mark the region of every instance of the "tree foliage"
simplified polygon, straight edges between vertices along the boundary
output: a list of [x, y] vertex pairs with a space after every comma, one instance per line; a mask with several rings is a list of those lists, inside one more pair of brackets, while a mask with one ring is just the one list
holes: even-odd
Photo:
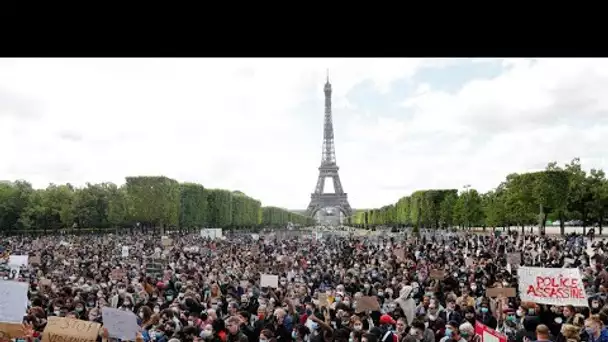
[[8, 182], [0, 182], [0, 234], [16, 234], [28, 232], [52, 233], [67, 229], [84, 229], [88, 230], [111, 229], [118, 227], [141, 227], [142, 229], [169, 228], [186, 230], [207, 227], [232, 229], [237, 228], [251, 228], [263, 226], [284, 227], [289, 223], [304, 225], [313, 225], [313, 219], [276, 207], [263, 207], [260, 201], [250, 197], [239, 191], [232, 191], [221, 189], [208, 189], [199, 184], [189, 183], [181, 183], [166, 177], [127, 177], [124, 185], [120, 186], [111, 183], [87, 184], [79, 189], [70, 184], [60, 185], [51, 184], [45, 189], [34, 189], [30, 183], [24, 181]]
[[544, 171], [508, 175], [504, 181], [495, 188], [485, 193], [480, 193], [474, 189], [467, 189], [459, 192], [455, 190], [421, 190], [399, 199], [395, 204], [376, 209], [355, 212], [350, 219], [351, 224], [358, 226], [375, 226], [380, 225], [434, 228], [483, 226], [488, 227], [521, 226], [541, 223], [543, 227], [547, 221], [559, 221], [563, 231], [564, 223], [568, 221], [577, 221], [578, 225], [587, 226], [597, 223], [600, 227], [607, 221], [608, 207], [608, 182], [603, 171], [594, 169], [587, 173], [582, 167], [579, 159], [575, 158], [569, 163], [561, 167], [554, 162], [548, 164]]

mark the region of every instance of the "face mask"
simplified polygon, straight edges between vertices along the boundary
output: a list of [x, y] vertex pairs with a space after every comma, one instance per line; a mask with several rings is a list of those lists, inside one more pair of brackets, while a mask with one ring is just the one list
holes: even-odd
[[79, 313], [83, 311], [84, 309], [81, 307], [77, 307], [76, 310], [76, 312], [80, 312]]
[[119, 294], [123, 294], [127, 291], [124, 289], [119, 289], [118, 292]]
[[55, 316], [61, 316], [61, 311], [54, 311]]
[[378, 292], [378, 296], [380, 297], [384, 296], [384, 293], [382, 292]]
[[188, 326], [193, 326], [194, 324], [194, 322], [190, 320], [188, 322]]
[[517, 321], [516, 320], [516, 317], [514, 316], [507, 316], [507, 320], [513, 322]]
[[535, 315], [536, 313], [535, 309], [528, 309], [528, 314], [531, 315]]
[[486, 313], [488, 312], [488, 308], [486, 307], [482, 307], [481, 310], [481, 312], [485, 314]]
[[586, 327], [585, 330], [586, 331], [588, 335], [592, 336], [595, 335], [595, 329], [591, 327]]
[[159, 308], [155, 308], [153, 309], [154, 313], [159, 313], [160, 311], [160, 309]]
[[477, 287], [478, 286], [471, 286], [471, 290], [474, 291], [476, 291]]
[[522, 310], [518, 310], [517, 309], [516, 314], [518, 317], [521, 317], [525, 314], [524, 313]]
[[313, 331], [316, 330], [317, 330], [318, 326], [319, 325], [315, 322], [311, 322], [310, 326]]
[[141, 312], [140, 311], [139, 316], [142, 320], [144, 318], [144, 314], [145, 313]]
[[296, 331], [292, 331], [291, 337], [293, 338], [291, 339], [296, 339], [297, 337], [297, 333]]
[[168, 296], [166, 297], [167, 301], [172, 301], [173, 300], [173, 296]]
[[451, 329], [452, 328], [446, 328], [445, 331], [445, 335], [449, 337], [451, 337], [453, 332]]
[[354, 325], [354, 330], [357, 331], [358, 331], [362, 330], [362, 326], [361, 324], [358, 324]]
[[592, 308], [596, 309], [599, 308], [599, 303], [592, 303]]

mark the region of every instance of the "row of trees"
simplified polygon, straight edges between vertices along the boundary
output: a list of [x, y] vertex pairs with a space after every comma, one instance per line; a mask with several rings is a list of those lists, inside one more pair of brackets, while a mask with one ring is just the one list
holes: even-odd
[[308, 225], [312, 224], [312, 219], [280, 208], [272, 207], [262, 207], [261, 202], [238, 191], [231, 191], [220, 189], [208, 189], [199, 184], [189, 183], [181, 183], [166, 177], [127, 177], [124, 185], [120, 187], [112, 183], [88, 184], [82, 188], [75, 187], [70, 184], [60, 185], [51, 184], [45, 189], [33, 189], [29, 182], [21, 181], [0, 183], [0, 232], [9, 234], [30, 231], [42, 231], [46, 232], [69, 228], [79, 229], [93, 228], [132, 227], [137, 225], [143, 228], [166, 227], [184, 229], [203, 227], [228, 228], [283, 227], [289, 222], [295, 224]]
[[358, 226], [408, 226], [428, 228], [467, 227], [501, 227], [539, 224], [544, 228], [547, 221], [559, 221], [562, 234], [564, 233], [564, 224], [568, 221], [575, 221], [582, 226], [599, 225], [600, 233], [608, 212], [608, 182], [603, 171], [594, 169], [587, 173], [582, 169], [579, 158], [575, 158], [569, 163], [561, 167], [554, 162], [548, 164], [544, 171], [519, 174], [511, 174], [496, 188], [486, 193], [480, 193], [474, 189], [467, 188], [460, 192], [456, 189], [446, 190], [421, 190], [400, 199], [395, 203], [381, 208], [357, 212], [350, 218], [351, 224]]

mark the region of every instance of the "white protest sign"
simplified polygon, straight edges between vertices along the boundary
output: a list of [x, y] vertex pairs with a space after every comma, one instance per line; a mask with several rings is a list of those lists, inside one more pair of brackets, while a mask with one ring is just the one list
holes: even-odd
[[260, 285], [261, 287], [265, 287], [278, 288], [279, 277], [276, 275], [262, 274], [261, 277]]
[[122, 249], [122, 257], [129, 257], [129, 247], [127, 246], [123, 246]]
[[10, 266], [14, 266], [19, 267], [23, 265], [28, 265], [28, 260], [29, 256], [27, 255], [10, 255], [9, 258], [8, 265]]
[[0, 322], [9, 323], [21, 323], [26, 312], [28, 300], [27, 295], [29, 283], [10, 281], [0, 281]]
[[130, 341], [134, 341], [138, 332], [140, 329], [137, 323], [137, 318], [133, 312], [129, 311], [124, 311], [107, 307], [103, 307], [102, 310], [103, 326], [108, 329], [109, 337]]
[[254, 241], [258, 241], [259, 239], [259, 234], [251, 234], [251, 236]]
[[548, 268], [526, 267], [520, 267], [518, 271], [519, 279], [519, 288], [521, 300], [543, 304], [564, 306], [569, 305], [584, 307], [588, 306], [587, 296], [581, 278], [579, 268]]

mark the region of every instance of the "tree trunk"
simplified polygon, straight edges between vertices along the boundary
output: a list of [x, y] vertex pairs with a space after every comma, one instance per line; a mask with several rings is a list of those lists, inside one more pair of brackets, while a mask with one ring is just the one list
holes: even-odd
[[564, 218], [563, 211], [560, 210], [559, 214], [560, 228], [560, 235], [563, 236], [565, 235], [565, 229]]

